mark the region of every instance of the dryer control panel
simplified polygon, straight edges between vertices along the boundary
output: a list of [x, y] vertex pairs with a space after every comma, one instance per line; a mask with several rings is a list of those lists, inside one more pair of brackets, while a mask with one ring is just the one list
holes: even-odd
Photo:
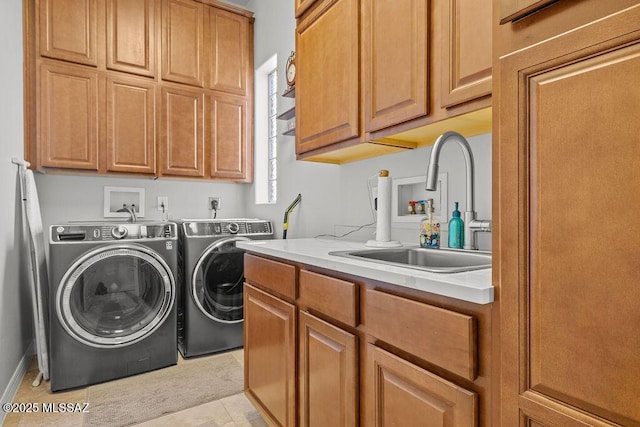
[[182, 229], [186, 236], [193, 237], [218, 236], [269, 236], [273, 236], [273, 229], [272, 224], [269, 220], [247, 219], [228, 219], [226, 220], [185, 220], [182, 224]]
[[169, 222], [137, 223], [111, 223], [93, 223], [52, 225], [50, 229], [50, 243], [56, 243], [79, 242], [88, 242], [122, 240], [138, 240], [163, 239], [173, 240], [177, 239], [177, 224]]

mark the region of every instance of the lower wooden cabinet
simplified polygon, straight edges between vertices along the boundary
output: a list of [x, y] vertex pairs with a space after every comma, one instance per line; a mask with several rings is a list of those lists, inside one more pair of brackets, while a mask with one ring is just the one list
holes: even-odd
[[366, 359], [367, 367], [365, 391], [366, 426], [429, 426], [466, 427], [477, 426], [478, 398], [476, 394], [458, 386], [370, 343], [366, 349]]
[[442, 307], [425, 302], [423, 293], [373, 284], [365, 279], [247, 253], [245, 257], [245, 393], [271, 426], [333, 427], [370, 426], [492, 427], [490, 321], [486, 318], [491, 307], [438, 299]]
[[245, 369], [245, 394], [261, 411], [270, 424], [278, 426], [295, 426], [296, 412], [295, 358], [296, 346], [296, 310], [295, 306], [255, 288], [245, 283], [244, 302], [244, 347]]
[[299, 417], [301, 426], [321, 427], [326, 426], [358, 426], [358, 376], [357, 337], [354, 335], [303, 311], [299, 312]]

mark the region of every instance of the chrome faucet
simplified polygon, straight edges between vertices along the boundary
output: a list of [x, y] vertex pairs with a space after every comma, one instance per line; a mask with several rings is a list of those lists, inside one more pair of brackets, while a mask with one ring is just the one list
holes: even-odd
[[130, 216], [129, 221], [132, 223], [136, 223], [137, 220], [135, 212], [135, 205], [133, 205], [129, 206], [125, 204], [124, 203], [122, 208], [117, 210], [117, 212], [128, 212]]
[[460, 133], [449, 131], [439, 136], [433, 146], [427, 171], [426, 190], [435, 192], [437, 184], [439, 158], [442, 147], [449, 141], [453, 141], [457, 142], [464, 156], [466, 169], [466, 210], [463, 215], [464, 227], [464, 249], [477, 250], [478, 248], [476, 234], [479, 231], [491, 231], [491, 220], [480, 220], [476, 219], [474, 199], [474, 159], [468, 142]]

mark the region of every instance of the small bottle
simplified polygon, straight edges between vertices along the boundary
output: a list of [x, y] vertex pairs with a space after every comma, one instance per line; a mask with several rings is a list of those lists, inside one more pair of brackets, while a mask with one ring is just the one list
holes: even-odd
[[448, 247], [453, 248], [462, 249], [464, 246], [464, 223], [460, 216], [460, 212], [458, 209], [458, 202], [455, 202], [451, 220], [449, 221], [448, 230]]
[[428, 199], [426, 208], [427, 212], [427, 216], [423, 218], [421, 222], [420, 241], [420, 246], [428, 248], [439, 248], [440, 244], [440, 221], [434, 214], [433, 199]]

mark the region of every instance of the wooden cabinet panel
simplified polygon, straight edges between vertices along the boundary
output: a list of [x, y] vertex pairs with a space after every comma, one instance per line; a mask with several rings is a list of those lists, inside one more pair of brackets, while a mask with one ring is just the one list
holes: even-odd
[[492, 86], [492, 0], [448, 0], [442, 2], [443, 27], [442, 32], [442, 54], [441, 61], [442, 69], [441, 106], [449, 107], [476, 99], [491, 94]]
[[107, 79], [106, 85], [107, 131], [107, 171], [143, 173], [154, 174], [156, 169], [155, 142], [155, 86], [152, 82], [120, 76], [112, 76]]
[[[550, 414], [560, 413], [589, 425], [640, 425], [640, 407], [636, 397], [640, 395], [640, 329], [638, 262], [640, 258], [640, 235], [632, 231], [640, 205], [640, 146], [635, 142], [640, 131], [640, 85], [640, 36], [636, 28], [640, 18], [640, 4], [500, 59], [499, 174], [500, 260], [501, 302], [503, 369], [503, 425], [519, 425], [524, 406], [531, 418], [548, 421]], [[571, 214], [560, 214], [559, 206], [568, 206]]]
[[299, 279], [299, 303], [304, 306], [315, 309], [349, 326], [356, 327], [359, 322], [359, 306], [358, 289], [357, 284], [301, 269]]
[[[478, 374], [477, 359], [476, 324], [473, 317], [375, 290], [367, 289], [365, 295], [364, 312], [363, 317], [368, 333], [388, 343], [470, 380], [474, 380]], [[420, 327], [408, 328], [407, 325], [420, 325]]]
[[396, 425], [401, 426], [417, 426], [421, 425], [449, 427], [464, 427], [477, 426], [477, 395], [377, 347], [369, 343], [366, 348], [367, 368], [366, 375], [365, 398], [367, 425], [374, 426]]
[[202, 68], [204, 43], [203, 28], [203, 4], [188, 0], [163, 0], [162, 19], [162, 79], [202, 87], [203, 85], [203, 72]]
[[64, 64], [43, 63], [40, 68], [38, 139], [40, 147], [41, 166], [91, 170], [98, 171], [98, 144], [99, 140], [98, 119], [98, 73], [82, 67]]
[[360, 105], [359, 74], [360, 50], [358, 0], [336, 0], [325, 4], [321, 14], [316, 14], [307, 18], [297, 26], [296, 55], [297, 72], [296, 85], [296, 153], [302, 153], [358, 137], [360, 133]]
[[418, 117], [425, 116], [428, 112], [428, 62], [429, 6], [427, 0], [365, 0], [363, 11], [364, 26], [363, 35], [363, 47], [365, 130], [371, 132]]
[[245, 254], [244, 259], [244, 274], [246, 280], [259, 285], [291, 299], [295, 299], [297, 295], [297, 278], [296, 267], [294, 266], [249, 254]]
[[209, 132], [211, 149], [211, 168], [210, 173], [212, 178], [240, 180], [250, 180], [251, 175], [249, 158], [252, 152], [250, 132], [251, 132], [250, 113], [248, 109], [248, 102], [245, 97], [212, 92], [210, 99], [211, 104], [209, 124], [210, 128]]
[[89, 65], [97, 66], [97, 0], [39, 0], [39, 37], [40, 55], [47, 57]]
[[251, 62], [249, 21], [247, 17], [215, 8], [208, 8], [209, 12], [209, 87], [214, 90], [240, 95], [247, 95], [250, 69]]
[[162, 144], [161, 165], [161, 173], [168, 175], [195, 176], [200, 177], [204, 176], [204, 93], [200, 90], [181, 87], [170, 87], [164, 86], [162, 90], [162, 117], [161, 122], [162, 126], [161, 135]]
[[258, 408], [271, 425], [284, 426], [294, 426], [296, 422], [296, 386], [295, 382], [296, 368], [296, 310], [294, 306], [261, 291], [245, 283], [244, 302], [245, 315], [244, 326], [245, 392], [249, 398]]
[[522, 18], [528, 14], [557, 2], [559, 0], [499, 0], [500, 14], [500, 23], [502, 24]]
[[156, 44], [155, 39], [156, 30], [155, 25], [155, 14], [156, 2], [152, 0], [107, 0], [107, 6], [106, 29], [107, 33], [106, 46], [106, 65], [108, 69], [149, 76], [155, 76], [155, 48]]
[[300, 426], [358, 426], [358, 404], [357, 393], [358, 387], [357, 340], [356, 336], [340, 329], [300, 310], [299, 321], [299, 390]]

